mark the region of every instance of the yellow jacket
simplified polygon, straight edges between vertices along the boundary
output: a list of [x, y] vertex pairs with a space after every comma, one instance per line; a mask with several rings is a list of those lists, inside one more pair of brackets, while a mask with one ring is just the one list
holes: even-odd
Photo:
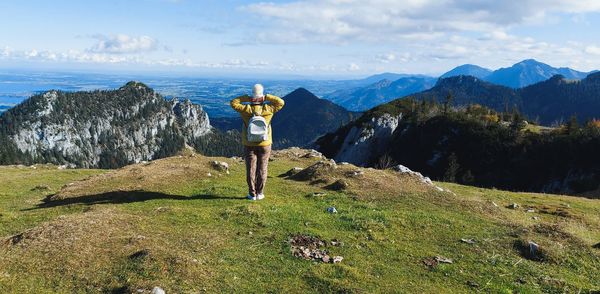
[[[250, 102], [250, 97], [246, 95], [235, 98], [230, 102], [231, 107], [236, 111], [239, 112], [243, 120], [244, 124], [242, 131], [242, 143], [246, 146], [268, 146], [272, 144], [272, 129], [270, 125], [273, 114], [282, 109], [285, 103], [284, 100], [279, 97], [273, 95], [267, 94], [264, 99], [271, 104], [250, 105], [248, 104], [242, 104], [242, 102]], [[260, 142], [247, 142], [247, 129], [248, 123], [253, 114], [255, 113], [264, 117], [269, 126], [268, 140]]]

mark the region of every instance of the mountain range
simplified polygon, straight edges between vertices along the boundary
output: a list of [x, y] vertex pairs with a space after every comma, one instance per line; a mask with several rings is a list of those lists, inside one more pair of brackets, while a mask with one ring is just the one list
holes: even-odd
[[573, 80], [557, 75], [547, 80], [519, 89], [514, 89], [490, 83], [471, 76], [460, 76], [441, 79], [432, 89], [411, 95], [410, 96], [420, 100], [435, 99], [440, 101], [450, 94], [452, 95], [452, 103], [457, 106], [464, 106], [472, 104], [478, 104], [486, 106], [498, 111], [511, 111], [515, 108], [533, 120], [545, 125], [564, 122], [574, 116], [581, 122], [600, 117], [600, 73], [594, 73], [581, 80]]
[[[370, 76], [362, 81], [376, 81], [368, 85], [346, 89], [338, 90], [324, 97], [352, 111], [364, 111], [380, 104], [388, 102], [394, 99], [429, 89], [435, 85], [436, 78], [419, 75], [414, 76], [387, 73], [383, 74]], [[515, 89], [522, 88], [548, 79], [556, 75], [560, 75], [567, 79], [580, 80], [594, 72], [582, 72], [567, 68], [556, 68], [532, 59], [528, 59], [515, 64], [510, 67], [492, 70], [475, 65], [467, 64], [459, 66], [441, 75], [438, 79], [443, 79], [458, 76], [472, 76], [491, 83]]]
[[561, 75], [568, 79], [582, 79], [591, 73], [578, 71], [568, 68], [555, 68], [551, 66], [532, 59], [522, 61], [507, 68], [502, 68], [494, 71], [484, 78], [483, 79], [489, 82], [513, 88], [521, 88], [546, 80], [556, 75]]
[[339, 90], [325, 97], [333, 102], [342, 106], [352, 111], [363, 111], [384, 103], [390, 101], [390, 98], [395, 98], [426, 90], [435, 85], [436, 79], [431, 77], [421, 76], [410, 76], [400, 78], [395, 80], [387, 79], [383, 79], [367, 86], [362, 87]]
[[[304, 146], [312, 142], [320, 136], [334, 130], [358, 117], [358, 113], [352, 112], [328, 100], [319, 98], [309, 91], [303, 88], [299, 88], [282, 97], [286, 103], [283, 109], [276, 114], [272, 121], [272, 128], [275, 135], [273, 144], [274, 148], [281, 148], [293, 146]], [[243, 125], [240, 116], [236, 117], [214, 118], [210, 120], [214, 127], [223, 131], [240, 130]]]
[[[356, 120], [318, 139], [314, 148], [339, 162], [348, 162], [356, 165], [386, 169], [401, 164], [412, 170], [418, 170], [433, 179], [508, 190], [577, 194], [597, 190], [600, 186], [600, 155], [597, 151], [600, 147], [600, 123], [589, 123], [581, 127], [572, 122], [560, 128], [547, 128], [525, 122], [517, 112], [499, 112], [480, 105], [472, 105], [454, 108], [448, 106], [447, 102], [428, 99], [405, 98], [392, 101], [369, 110]], [[483, 96], [492, 97], [495, 90], [513, 91], [512, 89], [483, 82], [473, 77], [460, 76], [442, 80], [444, 85], [454, 81], [466, 82], [464, 93], [477, 93]], [[489, 87], [484, 89], [471, 85], [472, 80]], [[579, 83], [588, 84], [593, 75]], [[562, 83], [559, 79], [552, 78], [553, 84]]]

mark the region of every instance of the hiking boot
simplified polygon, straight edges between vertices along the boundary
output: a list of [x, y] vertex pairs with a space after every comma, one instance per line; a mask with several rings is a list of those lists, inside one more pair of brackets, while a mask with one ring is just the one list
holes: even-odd
[[257, 200], [257, 197], [250, 194], [249, 193], [247, 197], [246, 197], [248, 200], [252, 200], [253, 201]]
[[256, 200], [261, 200], [265, 198], [265, 195], [262, 193], [261, 193], [256, 196]]

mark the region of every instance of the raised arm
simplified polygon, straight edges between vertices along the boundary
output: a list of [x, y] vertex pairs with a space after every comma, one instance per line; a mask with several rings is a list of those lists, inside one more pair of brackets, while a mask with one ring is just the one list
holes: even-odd
[[246, 95], [245, 95], [234, 98], [230, 102], [230, 104], [232, 108], [236, 111], [241, 113], [244, 112], [249, 112], [250, 107], [251, 106], [242, 104], [242, 102], [248, 102], [250, 101], [250, 97]]
[[282, 109], [284, 107], [285, 103], [285, 101], [279, 97], [274, 95], [268, 94], [266, 95], [265, 96], [265, 100], [270, 102], [272, 108], [272, 112], [275, 113]]

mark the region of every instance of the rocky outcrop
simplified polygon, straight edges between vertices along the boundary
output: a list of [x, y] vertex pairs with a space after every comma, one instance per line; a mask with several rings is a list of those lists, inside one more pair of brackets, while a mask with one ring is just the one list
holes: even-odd
[[0, 122], [8, 127], [0, 135], [7, 136], [16, 146], [19, 151], [28, 156], [35, 162], [51, 162], [86, 167], [114, 167], [153, 159], [171, 154], [186, 144], [193, 145], [196, 140], [210, 133], [211, 128], [208, 116], [201, 106], [193, 104], [188, 100], [175, 99], [168, 101], [142, 83], [130, 82], [117, 90], [109, 91], [73, 92], [50, 91], [43, 94], [34, 96], [2, 115]]
[[373, 156], [380, 154], [387, 148], [393, 134], [402, 118], [402, 114], [395, 117], [386, 113], [379, 117], [373, 117], [366, 123], [360, 126], [356, 125], [352, 127], [343, 140], [340, 151], [335, 155], [334, 160], [341, 162], [347, 162], [361, 166], [365, 166], [374, 160]]
[[188, 99], [181, 101], [177, 98], [173, 98], [170, 102], [172, 110], [176, 117], [183, 134], [190, 143], [197, 138], [205, 135], [209, 133], [211, 129], [209, 118], [207, 113], [203, 110], [201, 106], [194, 104]]

